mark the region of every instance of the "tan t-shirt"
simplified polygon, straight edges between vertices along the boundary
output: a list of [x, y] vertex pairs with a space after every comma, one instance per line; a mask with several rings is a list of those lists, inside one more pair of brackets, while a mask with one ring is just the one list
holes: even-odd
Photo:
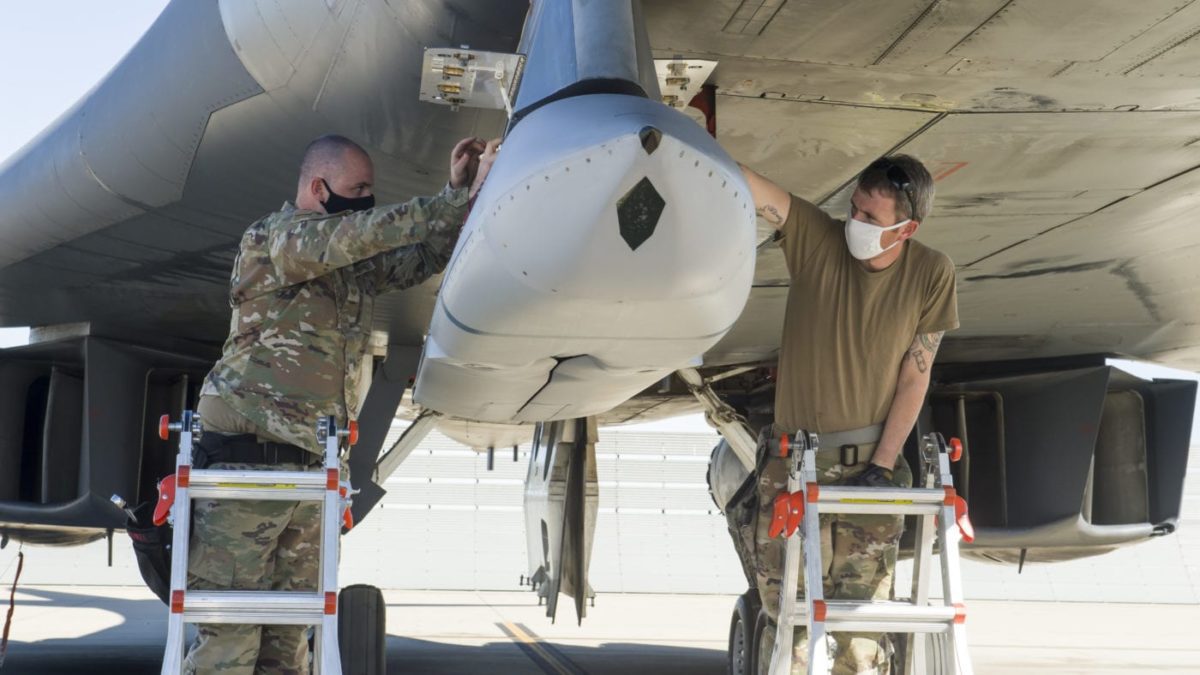
[[793, 196], [781, 243], [791, 277], [779, 363], [775, 418], [780, 428], [830, 433], [885, 422], [893, 399], [902, 358], [916, 335], [951, 330], [958, 327], [954, 265], [947, 256], [909, 238], [899, 259], [884, 271], [871, 272], [850, 255], [845, 241], [843, 221], [833, 219], [811, 203]]

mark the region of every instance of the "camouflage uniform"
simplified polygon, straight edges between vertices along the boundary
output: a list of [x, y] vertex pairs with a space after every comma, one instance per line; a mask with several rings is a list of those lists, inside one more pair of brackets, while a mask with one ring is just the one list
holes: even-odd
[[[371, 330], [374, 295], [411, 287], [443, 269], [452, 252], [466, 212], [468, 190], [447, 188], [437, 196], [369, 210], [328, 215], [294, 208], [291, 204], [251, 225], [242, 239], [231, 282], [232, 313], [230, 335], [202, 390], [201, 409], [206, 432], [254, 433], [261, 439], [294, 445], [311, 451], [316, 463], [325, 452], [314, 435], [318, 418], [331, 414], [343, 422], [356, 418], [362, 406], [362, 379]], [[199, 501], [195, 505], [189, 562], [189, 586], [206, 590], [239, 589], [314, 590], [318, 576], [319, 505], [293, 502]], [[241, 625], [204, 625], [186, 659], [186, 673], [307, 673], [306, 627]], [[299, 464], [272, 465], [217, 463], [209, 469], [304, 470]], [[206, 407], [238, 415], [214, 415], [212, 421], [203, 418]], [[212, 428], [213, 420], [222, 420], [221, 428]]]
[[[821, 515], [821, 557], [826, 566], [823, 572], [823, 592], [827, 599], [890, 599], [898, 545], [904, 524], [902, 516], [852, 515]], [[784, 540], [768, 537], [776, 496], [787, 489], [788, 460], [766, 451], [766, 441], [776, 435], [769, 424], [759, 436], [758, 469], [753, 476], [753, 491], [745, 490], [726, 511], [730, 529], [739, 555], [759, 592], [763, 607], [773, 620], [779, 613], [785, 547]], [[835, 674], [888, 672], [892, 647], [886, 635], [861, 633], [834, 633], [830, 639]], [[840, 464], [840, 453], [820, 451], [816, 456], [818, 484], [838, 484], [859, 474], [869, 465], [867, 461], [848, 466]], [[793, 673], [807, 673], [807, 630], [797, 628], [794, 644]], [[894, 483], [911, 488], [913, 477], [904, 456], [899, 456], [894, 469]], [[770, 663], [775, 634], [773, 623], [760, 644], [759, 663]], [[859, 457], [870, 457], [874, 445], [860, 446]], [[799, 598], [804, 599], [802, 576]]]
[[217, 395], [256, 426], [262, 435], [324, 454], [315, 436], [316, 420], [330, 414], [343, 421], [360, 411], [362, 363], [369, 344], [374, 297], [383, 292], [411, 287], [443, 269], [451, 254], [466, 211], [467, 188], [447, 189], [437, 196], [360, 212], [328, 215], [298, 210], [290, 204], [250, 226], [242, 240], [231, 283], [232, 312], [229, 335], [222, 356], [208, 376], [201, 394]]

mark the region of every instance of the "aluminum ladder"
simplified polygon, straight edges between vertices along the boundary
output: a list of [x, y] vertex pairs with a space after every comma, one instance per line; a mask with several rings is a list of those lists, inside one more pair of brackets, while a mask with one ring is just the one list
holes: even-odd
[[[325, 448], [324, 471], [192, 470], [192, 442], [202, 433], [199, 415], [184, 410], [181, 421], [172, 423], [164, 414], [159, 423], [159, 434], [165, 441], [173, 430], [180, 433], [175, 475], [166, 477], [159, 486], [160, 498], [155, 520], [169, 518], [173, 525], [168, 632], [161, 675], [181, 674], [186, 647], [186, 625], [208, 623], [282, 625], [308, 625], [314, 627], [313, 674], [318, 675], [342, 675], [338, 640], [338, 585], [337, 570], [341, 529], [349, 510], [349, 482], [340, 476], [339, 443], [344, 437], [351, 446], [357, 439], [357, 425], [353, 422], [345, 429], [338, 429], [333, 416], [320, 419], [315, 432]], [[320, 557], [316, 592], [277, 591], [193, 591], [186, 588], [192, 499], [307, 501], [321, 502]]]
[[[915, 488], [883, 488], [817, 485], [815, 463], [818, 435], [801, 431], [792, 437], [782, 437], [779, 452], [789, 460], [788, 490], [777, 497], [771, 534], [787, 537], [779, 619], [769, 671], [770, 675], [788, 675], [793, 665], [793, 636], [796, 626], [808, 627], [808, 673], [829, 673], [832, 665], [825, 636], [833, 631], [910, 633], [905, 658], [905, 673], [945, 672], [972, 675], [965, 630], [965, 611], [959, 567], [958, 538], [973, 539], [965, 502], [955, 491], [949, 464], [962, 456], [962, 445], [954, 438], [948, 447], [940, 434], [929, 434], [922, 439], [921, 465]], [[819, 515], [840, 513], [900, 515], [917, 515], [912, 595], [909, 601], [871, 601], [825, 600], [823, 587]], [[939, 542], [943, 600], [931, 605], [929, 591], [935, 534]], [[936, 643], [931, 654], [923, 636], [927, 633], [944, 633], [948, 639]], [[803, 569], [805, 599], [797, 602], [798, 580]], [[942, 670], [931, 669], [940, 662]]]

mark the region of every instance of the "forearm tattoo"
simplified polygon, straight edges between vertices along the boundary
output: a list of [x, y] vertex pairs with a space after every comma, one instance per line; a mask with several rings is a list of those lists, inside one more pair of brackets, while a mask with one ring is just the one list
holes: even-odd
[[919, 372], [923, 374], [928, 371], [940, 346], [944, 332], [918, 334], [905, 355], [911, 357]]
[[778, 210], [772, 205], [768, 204], [756, 209], [756, 213], [770, 224], [777, 227], [783, 223], [783, 219]]

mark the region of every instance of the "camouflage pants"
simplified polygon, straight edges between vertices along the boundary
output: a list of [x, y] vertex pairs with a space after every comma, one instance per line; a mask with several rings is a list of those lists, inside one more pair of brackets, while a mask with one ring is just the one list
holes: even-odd
[[[313, 502], [249, 501], [241, 500], [197, 500], [194, 505], [188, 569], [188, 587], [195, 590], [316, 590], [319, 566], [320, 504]], [[184, 673], [203, 675], [216, 672], [225, 675], [277, 674], [296, 675], [309, 672], [307, 630], [306, 626], [277, 626], [202, 624], [184, 663]], [[270, 465], [217, 463], [205, 468], [222, 469], [299, 471], [306, 468], [296, 464]]]
[[[821, 557], [825, 567], [823, 571], [823, 592], [827, 599], [884, 600], [892, 597], [897, 551], [904, 524], [903, 516], [889, 516], [836, 514], [821, 516]], [[743, 516], [742, 539], [744, 544], [752, 546], [753, 574], [764, 608], [773, 621], [778, 618], [785, 548], [783, 540], [768, 537], [775, 497], [787, 486], [787, 460], [765, 452], [765, 434], [760, 436], [758, 473], [755, 485], [757, 500], [751, 500], [758, 512]], [[833, 657], [833, 673], [889, 673], [892, 648], [888, 635], [880, 633], [835, 633], [827, 642]], [[817, 453], [816, 465], [818, 484], [838, 484], [861, 473], [868, 466], [866, 461], [849, 466], [841, 464], [839, 451]], [[806, 673], [808, 657], [807, 630], [797, 629], [793, 645], [793, 673]], [[912, 474], [902, 455], [897, 461], [894, 474], [897, 485], [912, 486]], [[769, 663], [775, 636], [774, 630], [768, 630], [760, 645], [760, 663]], [[874, 446], [861, 446], [860, 455], [868, 458]], [[798, 598], [804, 597], [802, 576]]]

